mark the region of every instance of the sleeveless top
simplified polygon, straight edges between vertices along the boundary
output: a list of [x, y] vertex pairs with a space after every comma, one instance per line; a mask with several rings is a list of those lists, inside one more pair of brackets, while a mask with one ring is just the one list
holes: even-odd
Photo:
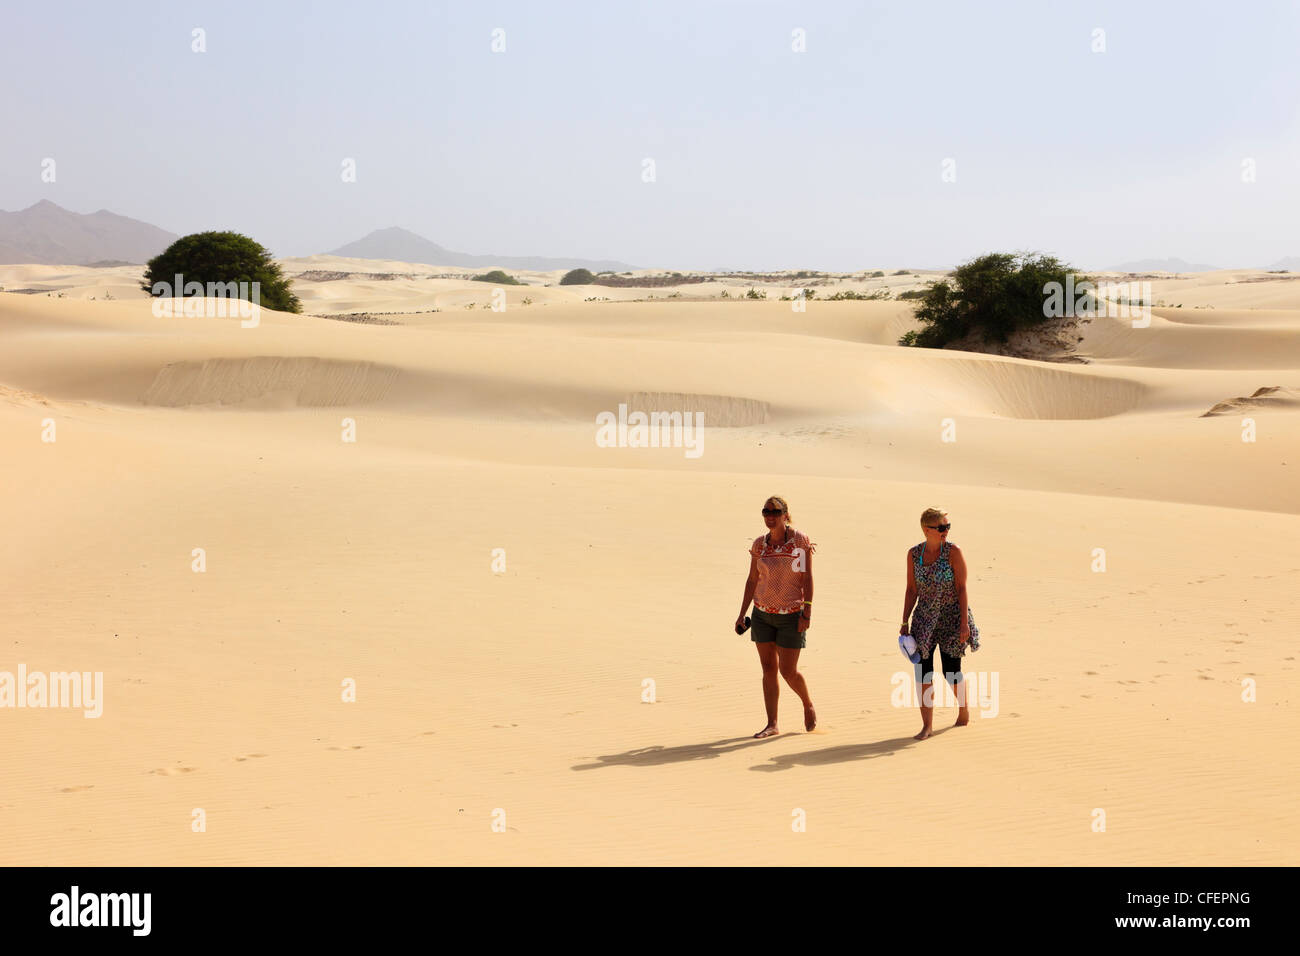
[[759, 575], [753, 598], [755, 607], [771, 614], [786, 614], [800, 612], [804, 598], [803, 585], [803, 574], [807, 569], [811, 547], [808, 535], [789, 526], [788, 542], [772, 546], [766, 543], [767, 536], [756, 538], [749, 551], [756, 559], [756, 566]]
[[918, 594], [909, 629], [923, 660], [929, 657], [935, 645], [952, 657], [963, 656], [967, 646], [973, 651], [979, 650], [978, 630], [973, 619], [973, 609], [968, 605], [968, 620], [970, 636], [965, 647], [959, 641], [960, 604], [957, 596], [954, 572], [949, 560], [949, 542], [944, 541], [937, 559], [928, 566], [924, 564], [925, 541], [913, 549], [913, 577]]

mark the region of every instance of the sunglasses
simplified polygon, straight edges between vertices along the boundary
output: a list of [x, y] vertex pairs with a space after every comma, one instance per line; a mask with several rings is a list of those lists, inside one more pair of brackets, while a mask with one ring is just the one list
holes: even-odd
[[947, 532], [951, 527], [951, 523], [948, 523], [935, 526], [926, 526], [926, 527], [937, 531], [941, 533]]
[[762, 511], [763, 516], [767, 517], [772, 516], [778, 516], [784, 513], [783, 510], [777, 509], [770, 509], [764, 508]]

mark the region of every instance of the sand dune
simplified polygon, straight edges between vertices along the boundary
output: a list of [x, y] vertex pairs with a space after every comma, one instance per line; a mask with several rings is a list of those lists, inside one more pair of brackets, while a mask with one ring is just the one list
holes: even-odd
[[144, 404], [174, 407], [207, 404], [243, 404], [251, 400], [266, 400], [310, 407], [367, 404], [382, 400], [401, 373], [399, 369], [367, 362], [342, 362], [311, 357], [254, 357], [236, 359], [220, 358], [169, 364], [161, 369], [141, 399]]
[[1296, 309], [1300, 304], [1300, 276], [1288, 274], [1272, 274], [1258, 270], [1221, 270], [1213, 272], [1190, 274], [1150, 280], [1153, 296], [1158, 304], [1162, 301], [1176, 306], [1182, 304], [1184, 312], [1199, 307], [1206, 310], [1235, 309], [1281, 310]]
[[766, 402], [735, 396], [692, 395], [678, 393], [635, 392], [628, 395], [625, 403], [630, 411], [654, 410], [670, 414], [678, 412], [684, 415], [701, 416], [698, 420], [705, 423], [705, 427], [737, 428], [764, 424], [769, 418], [769, 408]]
[[[500, 314], [468, 279], [351, 279], [303, 284], [308, 312], [398, 312], [391, 327], [264, 311], [256, 329], [229, 318], [155, 318], [143, 293], [105, 301], [96, 288], [130, 288], [129, 271], [6, 266], [0, 285], [66, 283], [65, 297], [0, 293], [0, 499], [6, 503], [0, 608], [10, 636], [0, 669], [103, 671], [103, 716], [53, 709], [3, 709], [9, 784], [0, 799], [8, 862], [21, 864], [438, 863], [916, 863], [916, 833], [969, 864], [1288, 864], [1300, 848], [1284, 754], [1295, 710], [1296, 573], [1286, 542], [1300, 529], [1300, 309], [1230, 272], [1168, 281], [1216, 308], [1156, 309], [1149, 329], [1101, 318], [1081, 327], [1081, 366], [894, 346], [911, 321], [906, 303], [734, 301], [657, 300], [586, 302], [591, 289], [513, 287]], [[934, 739], [918, 744], [896, 644], [903, 558], [926, 506], [946, 507], [971, 568], [971, 599], [985, 646], [968, 660], [974, 683], [997, 676], [997, 698], [965, 729], [941, 708]], [[802, 662], [822, 725], [806, 735], [783, 688], [781, 737], [752, 741], [763, 718], [756, 655], [731, 629], [763, 498], [777, 493], [817, 544], [817, 613]], [[619, 407], [704, 412], [703, 450], [599, 446], [595, 417]], [[345, 261], [346, 271], [400, 271], [404, 265]], [[793, 810], [807, 812], [808, 832], [791, 833]], [[1256, 419], [1255, 441], [1241, 441], [1244, 415]], [[356, 703], [340, 700], [344, 680], [356, 681]]]
[[[1137, 407], [1148, 390], [1141, 381], [1103, 372], [1011, 359], [959, 358], [945, 354], [941, 356], [923, 356], [924, 377], [935, 382], [927, 389], [929, 398], [948, 395], [948, 408], [960, 408], [964, 414], [990, 415], [1027, 419], [1085, 419], [1109, 417]], [[936, 403], [932, 406], [941, 411], [944, 406]]]
[[1300, 406], [1300, 388], [1286, 388], [1279, 386], [1266, 386], [1258, 389], [1249, 396], [1244, 396], [1226, 400], [1217, 404], [1205, 413], [1205, 417], [1253, 412], [1257, 410], [1294, 409]]
[[1132, 328], [1132, 319], [1097, 318], [1085, 328], [1085, 346], [1092, 358], [1112, 364], [1132, 365], [1150, 368], [1219, 369], [1286, 369], [1300, 366], [1300, 337], [1295, 330], [1295, 322], [1300, 310], [1267, 313], [1265, 317], [1253, 322], [1247, 313], [1247, 320], [1236, 323], [1189, 323], [1167, 318], [1169, 310], [1153, 309], [1150, 327]]

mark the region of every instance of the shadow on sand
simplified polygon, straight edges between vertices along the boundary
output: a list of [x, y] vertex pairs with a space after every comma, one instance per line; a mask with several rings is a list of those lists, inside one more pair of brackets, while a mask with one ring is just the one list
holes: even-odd
[[687, 761], [713, 758], [749, 746], [759, 746], [777, 738], [756, 739], [747, 736], [719, 740], [709, 743], [672, 747], [652, 746], [629, 751], [619, 754], [597, 756], [595, 763], [575, 765], [573, 770], [585, 770], [608, 766], [654, 766]]
[[[923, 743], [908, 736], [874, 742], [832, 747], [811, 751], [773, 756], [767, 763], [755, 765], [748, 769], [763, 772], [773, 772], [793, 769], [796, 765], [813, 766], [856, 761], [890, 756], [899, 751]], [[931, 740], [947, 731], [935, 729], [931, 735]]]
[[[761, 746], [793, 736], [811, 736], [783, 734], [772, 738], [756, 739], [747, 736], [724, 739], [708, 743], [671, 747], [655, 746], [640, 748], [618, 754], [596, 756], [595, 762], [575, 765], [570, 769], [585, 770], [611, 766], [657, 766], [674, 763], [716, 758], [728, 753], [750, 747]], [[753, 766], [750, 770], [769, 771], [789, 770], [798, 765], [814, 766], [889, 756], [902, 749], [921, 743], [909, 736], [875, 742], [833, 747], [799, 753], [774, 756], [770, 762]], [[946, 732], [949, 727], [933, 731], [932, 739]]]

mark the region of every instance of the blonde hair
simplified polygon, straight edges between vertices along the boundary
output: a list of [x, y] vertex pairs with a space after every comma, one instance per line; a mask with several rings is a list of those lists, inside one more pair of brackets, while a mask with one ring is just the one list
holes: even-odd
[[922, 513], [920, 519], [920, 523], [923, 527], [929, 522], [937, 522], [942, 523], [942, 519], [946, 513], [938, 509], [932, 508], [927, 508]]
[[770, 504], [774, 507], [778, 507], [784, 512], [787, 523], [793, 524], [792, 518], [789, 512], [789, 506], [785, 499], [779, 496], [770, 496], [764, 503], [764, 509]]

